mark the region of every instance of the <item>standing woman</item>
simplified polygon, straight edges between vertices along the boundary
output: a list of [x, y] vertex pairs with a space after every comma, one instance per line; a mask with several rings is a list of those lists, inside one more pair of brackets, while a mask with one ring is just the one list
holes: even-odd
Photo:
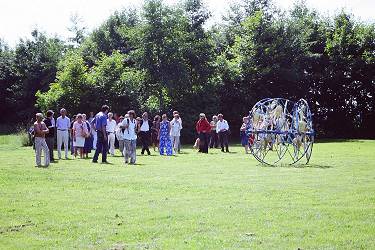
[[75, 158], [77, 155], [77, 151], [79, 151], [81, 160], [83, 157], [83, 151], [85, 143], [85, 139], [87, 135], [88, 131], [87, 127], [86, 122], [83, 122], [83, 118], [82, 114], [78, 114], [76, 118], [76, 120], [73, 125], [72, 133], [73, 137], [74, 154]]
[[196, 130], [198, 134], [199, 142], [199, 152], [204, 153], [208, 153], [208, 137], [211, 130], [211, 127], [204, 113], [200, 113], [200, 118], [196, 124]]
[[91, 132], [92, 128], [91, 129], [91, 124], [90, 122], [86, 120], [86, 114], [83, 114], [83, 121], [86, 125], [87, 129], [87, 134], [85, 138], [85, 142], [83, 151], [85, 159], [86, 158], [88, 158], [88, 154], [92, 152], [91, 151], [93, 147], [93, 137]]
[[47, 117], [46, 117], [43, 121], [49, 130], [49, 132], [45, 135], [45, 139], [49, 150], [50, 156], [50, 161], [54, 162], [54, 155], [53, 155], [55, 136], [55, 121], [53, 117], [54, 114], [52, 110], [48, 110], [46, 114]]
[[242, 146], [245, 148], [245, 153], [248, 154], [249, 148], [249, 138], [246, 133], [246, 130], [248, 126], [249, 122], [249, 117], [243, 117], [243, 123], [240, 129], [240, 133], [241, 141]]
[[218, 136], [216, 132], [216, 128], [218, 119], [216, 115], [215, 114], [212, 118], [212, 121], [210, 123], [211, 129], [210, 138], [210, 142], [209, 144], [210, 148], [218, 148]]
[[154, 120], [152, 126], [151, 136], [152, 144], [154, 151], [156, 151], [156, 149], [159, 145], [159, 138], [158, 138], [160, 127], [160, 116], [158, 115], [157, 114], [154, 118]]
[[75, 154], [75, 150], [73, 140], [73, 125], [75, 122], [77, 118], [76, 115], [73, 115], [70, 125], [70, 143], [71, 151], [71, 155], [74, 155]]
[[95, 119], [94, 114], [91, 110], [90, 115], [90, 119], [89, 117], [88, 121], [90, 124], [91, 135], [93, 142], [93, 147], [92, 147], [95, 151], [96, 149], [97, 137], [97, 133], [95, 127]]
[[45, 136], [49, 131], [49, 130], [46, 125], [42, 120], [43, 120], [43, 116], [41, 113], [37, 113], [36, 116], [36, 121], [34, 124], [35, 142], [36, 162], [37, 167], [41, 167], [41, 155], [43, 150], [44, 156], [45, 165], [43, 166], [48, 167], [50, 163], [49, 153], [49, 150], [47, 144], [45, 140]]
[[160, 128], [158, 137], [160, 142], [159, 147], [160, 155], [164, 155], [164, 149], [166, 152], [167, 156], [171, 156], [173, 152], [172, 151], [172, 144], [170, 134], [171, 126], [168, 120], [168, 118], [166, 114], [163, 114], [162, 117], [162, 121], [160, 124]]
[[[119, 118], [119, 123], [117, 124], [115, 132], [117, 140], [118, 140], [119, 144], [119, 149], [121, 153], [122, 156], [124, 156], [124, 152], [123, 154], [124, 148], [124, 135], [123, 128], [121, 128], [122, 123], [124, 119], [123, 115], [122, 117], [121, 115]], [[127, 114], [125, 116], [128, 120], [129, 116]]]
[[179, 153], [180, 139], [180, 132], [182, 128], [182, 126], [180, 120], [179, 114], [174, 114], [174, 117], [170, 123], [171, 131], [170, 129], [170, 134], [172, 141], [173, 148], [174, 150], [174, 154], [175, 154]]

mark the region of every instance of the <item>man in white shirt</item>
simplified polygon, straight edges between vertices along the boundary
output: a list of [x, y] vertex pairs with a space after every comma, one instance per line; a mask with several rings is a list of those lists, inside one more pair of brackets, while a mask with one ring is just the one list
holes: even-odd
[[58, 117], [56, 121], [57, 137], [57, 142], [58, 158], [61, 159], [61, 152], [62, 144], [64, 144], [65, 158], [66, 159], [68, 159], [68, 148], [69, 136], [70, 120], [66, 115], [66, 111], [63, 107], [60, 111], [61, 116]]
[[117, 124], [115, 120], [113, 118], [113, 113], [109, 112], [107, 121], [106, 130], [108, 137], [109, 153], [113, 156], [114, 156], [115, 150], [115, 132]]
[[144, 112], [142, 116], [142, 119], [140, 123], [140, 130], [139, 134], [141, 143], [142, 145], [142, 149], [141, 154], [144, 155], [145, 150], [149, 156], [150, 155], [149, 144], [150, 146], [151, 134], [151, 129], [152, 125], [148, 118], [148, 113], [146, 112]]
[[121, 128], [124, 128], [124, 153], [125, 163], [126, 165], [129, 161], [129, 157], [130, 159], [130, 164], [135, 164], [136, 160], [136, 143], [137, 137], [136, 132], [137, 126], [137, 122], [135, 118], [136, 116], [134, 110], [129, 110], [131, 111], [128, 111], [129, 118], [124, 119], [122, 123]]
[[179, 153], [180, 137], [180, 132], [182, 128], [181, 121], [180, 123], [180, 118], [178, 114], [175, 114], [174, 117], [170, 123], [171, 127], [170, 134], [172, 142], [172, 145], [174, 150], [174, 154], [175, 154]]
[[218, 121], [216, 127], [216, 131], [218, 134], [219, 142], [221, 146], [221, 151], [224, 152], [224, 145], [225, 147], [226, 152], [229, 152], [228, 145], [228, 136], [229, 126], [227, 121], [223, 119], [223, 115], [219, 113], [218, 117]]

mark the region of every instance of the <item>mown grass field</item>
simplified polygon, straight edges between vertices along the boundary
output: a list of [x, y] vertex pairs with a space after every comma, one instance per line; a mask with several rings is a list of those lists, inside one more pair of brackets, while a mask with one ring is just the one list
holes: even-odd
[[111, 165], [93, 164], [88, 160], [62, 160], [46, 169], [34, 167], [34, 154], [31, 148], [20, 147], [16, 136], [0, 136], [0, 249], [223, 249], [375, 249], [375, 141], [355, 141], [316, 143], [311, 164], [292, 167], [268, 167], [259, 165], [251, 156], [245, 155], [241, 147], [231, 147], [232, 153], [224, 154], [216, 150], [207, 155], [201, 155], [190, 149], [184, 149], [182, 154], [176, 157], [138, 156], [138, 166], [124, 166], [122, 157], [109, 157]]

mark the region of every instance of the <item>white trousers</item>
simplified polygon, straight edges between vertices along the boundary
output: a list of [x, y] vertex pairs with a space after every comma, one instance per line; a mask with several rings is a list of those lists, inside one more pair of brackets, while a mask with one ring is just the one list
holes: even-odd
[[96, 150], [97, 138], [97, 131], [93, 129], [92, 128], [93, 143], [93, 149]]
[[176, 153], [178, 152], [180, 145], [180, 136], [171, 136], [172, 144], [175, 154]]
[[115, 151], [115, 134], [113, 133], [109, 133], [108, 136], [109, 153], [112, 155], [114, 155]]
[[36, 160], [36, 164], [37, 166], [41, 166], [41, 158], [42, 152], [43, 150], [44, 158], [44, 166], [49, 166], [50, 162], [50, 156], [49, 151], [45, 138], [39, 137], [35, 137], [35, 144]]
[[58, 158], [61, 159], [61, 152], [62, 144], [64, 144], [65, 158], [68, 158], [68, 150], [69, 134], [67, 130], [65, 131], [57, 130], [57, 142]]

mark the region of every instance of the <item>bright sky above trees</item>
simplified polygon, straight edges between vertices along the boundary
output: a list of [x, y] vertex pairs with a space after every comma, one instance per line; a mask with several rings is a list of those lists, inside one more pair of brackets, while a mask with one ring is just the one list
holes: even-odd
[[[57, 34], [64, 38], [70, 34], [67, 28], [70, 24], [70, 17], [75, 14], [81, 17], [85, 26], [90, 30], [96, 27], [110, 15], [113, 11], [130, 6], [138, 7], [142, 4], [143, 0], [109, 0], [105, 1], [101, 0], [32, 0], [0, 0], [0, 38], [5, 40], [9, 45], [13, 46], [19, 38], [25, 37], [29, 37], [31, 30], [35, 27], [50, 34]], [[374, 21], [375, 17], [372, 13], [375, 8], [375, 0], [306, 0], [307, 4], [311, 7], [315, 8], [324, 13], [333, 14], [343, 8], [351, 12], [357, 17], [364, 21]], [[213, 15], [211, 22], [215, 22], [219, 21], [222, 15], [226, 10], [230, 4], [238, 0], [204, 0]], [[275, 0], [276, 4], [285, 9], [293, 5], [294, 0]], [[166, 3], [175, 4], [178, 0], [165, 0]]]

